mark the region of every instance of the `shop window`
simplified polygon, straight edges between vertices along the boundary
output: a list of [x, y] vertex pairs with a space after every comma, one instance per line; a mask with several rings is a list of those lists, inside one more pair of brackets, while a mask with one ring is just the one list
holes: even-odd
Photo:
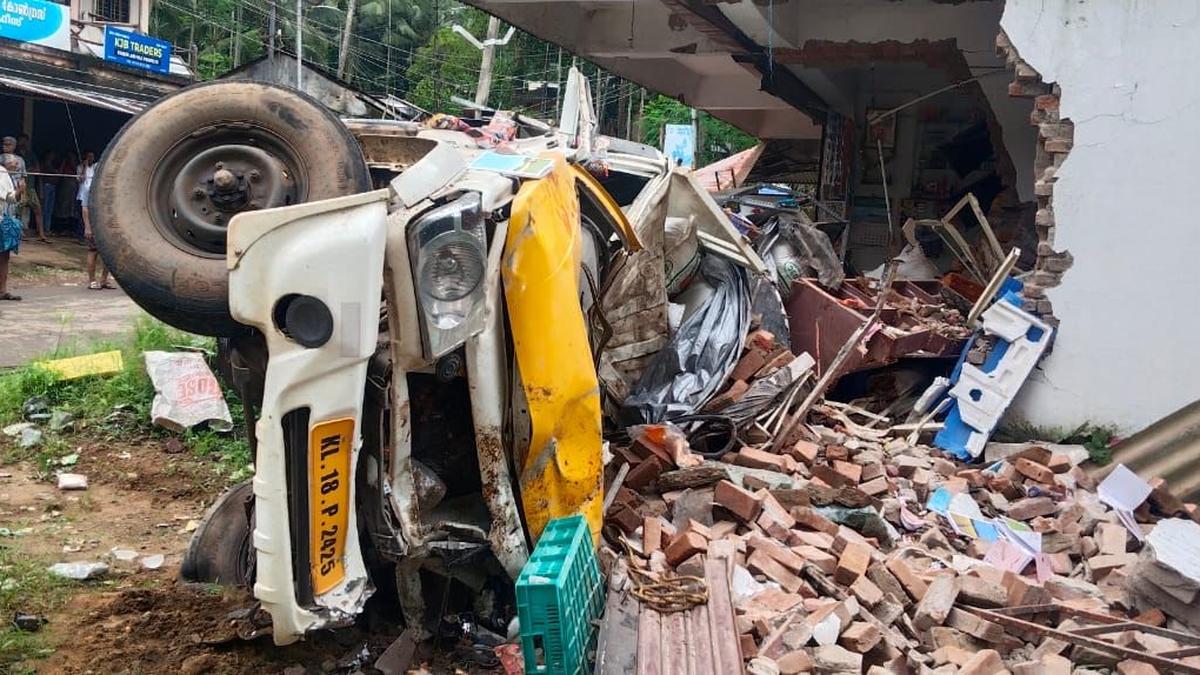
[[95, 19], [99, 21], [118, 23], [130, 23], [131, 8], [130, 8], [131, 0], [95, 0], [93, 14]]

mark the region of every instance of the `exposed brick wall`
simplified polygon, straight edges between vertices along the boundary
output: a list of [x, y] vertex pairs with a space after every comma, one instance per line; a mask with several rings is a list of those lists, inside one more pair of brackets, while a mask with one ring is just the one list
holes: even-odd
[[1046, 289], [1058, 286], [1064, 273], [1072, 266], [1073, 258], [1068, 251], [1058, 251], [1054, 248], [1055, 226], [1053, 195], [1057, 172], [1072, 147], [1074, 125], [1069, 119], [1062, 119], [1059, 114], [1060, 90], [1058, 86], [1044, 82], [1040, 74], [1022, 59], [1002, 30], [997, 37], [997, 51], [1014, 73], [1014, 79], [1009, 88], [1010, 96], [1033, 98], [1034, 106], [1030, 121], [1037, 129], [1038, 136], [1034, 170], [1035, 181], [1034, 192], [1037, 204], [1035, 223], [1038, 239], [1034, 269], [1024, 277], [1027, 310], [1034, 312], [1053, 325], [1058, 325], [1051, 302], [1046, 296]]

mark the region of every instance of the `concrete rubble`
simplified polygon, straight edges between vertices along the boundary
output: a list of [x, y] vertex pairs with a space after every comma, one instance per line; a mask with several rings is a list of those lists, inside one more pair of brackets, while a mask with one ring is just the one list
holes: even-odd
[[[1029, 443], [990, 448], [986, 464], [966, 464], [921, 441], [929, 436], [889, 434], [878, 416], [849, 404], [817, 403], [796, 436], [775, 450], [770, 434], [743, 434], [716, 451], [708, 441], [702, 463], [690, 451], [654, 446], [649, 433], [615, 447], [611, 470], [629, 464], [606, 513], [604, 563], [609, 573], [610, 597], [632, 594], [640, 600], [622, 612], [644, 631], [648, 612], [661, 626], [678, 613], [690, 636], [693, 613], [703, 610], [706, 634], [737, 647], [738, 668], [755, 673], [1072, 673], [1200, 672], [1200, 624], [1200, 511], [1174, 497], [1161, 480], [1150, 480], [1126, 519], [1098, 495], [1096, 480], [1079, 465], [1087, 456], [1076, 447]], [[675, 672], [674, 658], [692, 659], [690, 672], [728, 672], [727, 656], [714, 648], [685, 649], [690, 656], [673, 657], [665, 627], [652, 636], [638, 634], [637, 672]], [[725, 392], [747, 389], [796, 358], [754, 332]], [[1094, 629], [1097, 624], [1119, 622], [1121, 630]], [[714, 598], [727, 598], [732, 607], [713, 606]], [[1095, 632], [1063, 635], [1090, 625]], [[714, 399], [711, 409], [733, 403]]]

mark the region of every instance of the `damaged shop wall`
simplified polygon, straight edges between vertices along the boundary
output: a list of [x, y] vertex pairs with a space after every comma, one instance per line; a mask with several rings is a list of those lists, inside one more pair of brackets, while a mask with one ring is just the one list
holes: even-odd
[[[1080, 3], [1067, 0], [1007, 0], [1000, 27], [1019, 59], [1015, 89], [1038, 74], [1060, 94], [1058, 119], [1073, 121], [1073, 127], [1052, 126], [1071, 153], [1057, 168], [1053, 158], [1034, 187], [1040, 192], [1039, 232], [1046, 238], [1031, 285], [1043, 288], [1062, 327], [1053, 350], [1023, 390], [1012, 415], [1038, 425], [1070, 429], [1085, 422], [1113, 423], [1131, 432], [1196, 399], [1200, 364], [1194, 350], [1200, 319], [1190, 308], [1200, 243], [1194, 215], [1200, 136], [1195, 133], [1194, 105], [1200, 96], [1200, 82], [1194, 76], [1194, 44], [1200, 29], [1200, 2], [1165, 3], [1148, 12], [1131, 3]], [[1070, 251], [1072, 257], [1054, 255], [1054, 251]], [[1042, 148], [1054, 147], [1043, 137]]]
[[[778, 62], [789, 62], [810, 68], [805, 74], [814, 78], [810, 83], [841, 114], [852, 114], [854, 106], [835, 77], [815, 71], [824, 62], [846, 62], [846, 57], [878, 43], [883, 49], [869, 59], [882, 62], [904, 57], [906, 46], [916, 42], [953, 41], [973, 69], [965, 75], [979, 75], [1004, 63], [994, 55], [994, 44], [1003, 4], [995, 2], [948, 3], [935, 0], [907, 0], [903, 2], [881, 2], [877, 0], [807, 0], [803, 2], [773, 3], [774, 24], [767, 24], [767, 3], [740, 2], [720, 4], [723, 13], [761, 45], [769, 43], [760, 26], [775, 25], [773, 45]], [[1019, 200], [1023, 202], [1032, 201], [1034, 145], [1028, 127], [1029, 101], [1008, 97], [1006, 77], [998, 75], [980, 79], [979, 86], [1000, 128], [1000, 143], [1007, 152], [1015, 169]]]

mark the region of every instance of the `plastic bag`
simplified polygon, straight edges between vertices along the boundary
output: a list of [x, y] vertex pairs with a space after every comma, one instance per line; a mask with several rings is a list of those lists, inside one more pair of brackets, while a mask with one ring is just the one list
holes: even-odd
[[713, 396], [735, 365], [741, 353], [749, 320], [750, 302], [749, 285], [744, 271], [725, 259], [712, 255], [704, 255], [699, 272], [715, 290], [702, 307], [686, 318], [667, 344], [654, 357], [636, 386], [625, 400], [622, 410], [622, 419], [628, 425], [659, 422], [696, 411]]
[[153, 423], [175, 431], [183, 431], [203, 422], [208, 422], [210, 428], [219, 431], [232, 430], [232, 419], [220, 387], [202, 354], [191, 352], [175, 352], [149, 351], [144, 354], [147, 372], [155, 388], [155, 397], [152, 404], [151, 415]]
[[627, 430], [632, 441], [640, 442], [650, 448], [658, 449], [671, 459], [675, 466], [681, 468], [697, 466], [703, 462], [703, 458], [691, 452], [689, 443], [683, 431], [677, 425], [669, 423], [659, 424], [635, 425]]

